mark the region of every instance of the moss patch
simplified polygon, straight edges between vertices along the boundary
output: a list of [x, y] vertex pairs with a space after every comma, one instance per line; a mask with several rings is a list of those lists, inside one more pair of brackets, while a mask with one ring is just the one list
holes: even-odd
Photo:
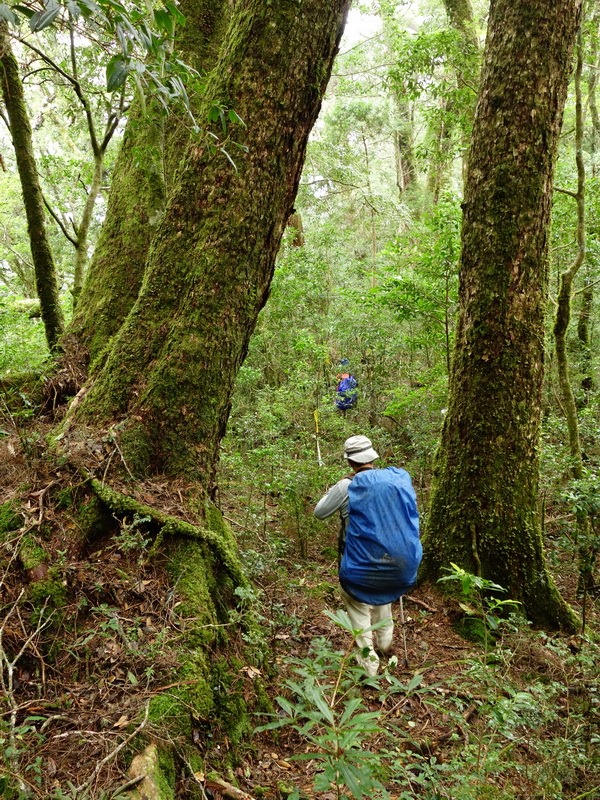
[[113, 522], [108, 512], [106, 507], [96, 495], [92, 495], [89, 500], [81, 504], [78, 508], [76, 516], [76, 522], [80, 530], [82, 540], [87, 541], [93, 541], [100, 536], [104, 534]]
[[22, 517], [16, 510], [14, 506], [11, 502], [8, 502], [0, 505], [0, 538], [4, 538], [6, 534], [16, 531], [22, 526]]
[[46, 563], [48, 557], [46, 551], [37, 542], [34, 537], [30, 535], [25, 535], [21, 541], [19, 551], [19, 557], [25, 570], [33, 570], [42, 564]]
[[62, 576], [57, 568], [50, 568], [44, 579], [30, 584], [27, 589], [26, 599], [33, 605], [36, 610], [40, 610], [44, 605], [56, 609], [60, 609], [66, 604], [67, 596], [67, 590], [62, 580]]

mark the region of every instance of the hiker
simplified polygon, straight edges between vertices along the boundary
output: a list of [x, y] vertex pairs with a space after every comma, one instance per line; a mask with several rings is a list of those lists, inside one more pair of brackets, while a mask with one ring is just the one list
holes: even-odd
[[336, 376], [337, 383], [336, 390], [335, 407], [344, 414], [349, 409], [357, 405], [358, 397], [357, 386], [358, 384], [356, 379], [347, 369], [350, 363], [347, 358], [343, 358], [339, 363], [344, 370]]
[[[374, 638], [378, 650], [385, 655], [391, 650], [394, 629], [391, 603], [397, 600], [415, 584], [422, 553], [419, 537], [419, 520], [415, 494], [408, 472], [395, 467], [375, 468], [373, 462], [379, 457], [367, 436], [355, 435], [345, 441], [344, 456], [354, 472], [336, 483], [316, 505], [314, 515], [323, 521], [339, 510], [341, 517], [341, 526], [339, 546], [339, 577], [342, 594], [353, 628], [362, 632], [355, 638], [359, 649], [357, 660], [370, 677], [377, 674], [379, 658], [374, 648]], [[368, 630], [376, 623], [383, 623], [376, 631]]]

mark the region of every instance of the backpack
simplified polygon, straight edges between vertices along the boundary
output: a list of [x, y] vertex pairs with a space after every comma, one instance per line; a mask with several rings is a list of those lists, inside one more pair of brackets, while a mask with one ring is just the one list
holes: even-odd
[[336, 390], [337, 396], [335, 402], [336, 407], [341, 410], [346, 410], [356, 405], [358, 398], [358, 394], [356, 388], [358, 384], [354, 376], [348, 374], [339, 381]]
[[396, 600], [416, 583], [418, 569], [422, 556], [422, 548], [419, 536], [419, 519], [415, 494], [409, 474], [405, 470], [394, 467], [382, 469], [370, 469], [359, 472], [352, 479], [348, 489], [349, 516], [345, 534], [345, 544], [339, 567], [340, 586], [355, 600], [372, 605], [384, 605]]

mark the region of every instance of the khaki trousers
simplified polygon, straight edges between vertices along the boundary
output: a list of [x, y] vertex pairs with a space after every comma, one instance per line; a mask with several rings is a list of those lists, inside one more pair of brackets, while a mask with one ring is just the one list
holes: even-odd
[[[356, 655], [357, 661], [365, 670], [370, 677], [377, 674], [380, 659], [374, 649], [374, 639], [379, 650], [384, 653], [391, 647], [394, 627], [391, 604], [380, 606], [374, 606], [356, 601], [341, 588], [342, 595], [353, 629], [361, 631], [355, 640], [360, 652]], [[369, 630], [373, 625], [383, 621], [383, 625], [374, 631]], [[367, 649], [368, 653], [363, 652]]]

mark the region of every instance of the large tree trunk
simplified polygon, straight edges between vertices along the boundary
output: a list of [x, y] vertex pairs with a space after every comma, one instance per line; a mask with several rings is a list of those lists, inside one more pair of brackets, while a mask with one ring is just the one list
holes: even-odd
[[[114, 340], [107, 363], [77, 413], [84, 419], [100, 424], [118, 420], [126, 463], [135, 473], [162, 472], [200, 480], [209, 491], [212, 486], [220, 442], [225, 430], [235, 378], [244, 357], [259, 312], [266, 301], [279, 243], [295, 197], [309, 133], [317, 116], [343, 28], [348, 0], [306, 0], [300, 6], [293, 0], [266, 7], [263, 1], [254, 0], [233, 12], [230, 30], [207, 88], [207, 104], [218, 100], [235, 109], [245, 126], [229, 124], [228, 139], [222, 146], [235, 162], [235, 168], [211, 138], [189, 144], [164, 218], [153, 241], [138, 301]], [[213, 132], [222, 137], [220, 124]]]
[[[234, 638], [229, 612], [236, 603], [236, 588], [245, 584], [233, 536], [213, 504], [205, 499], [213, 484], [220, 440], [226, 426], [234, 381], [259, 312], [267, 297], [277, 251], [296, 193], [310, 129], [317, 116], [340, 39], [349, 0], [282, 0], [270, 6], [262, 0], [250, 0], [235, 5], [218, 60], [207, 85], [204, 112], [216, 102], [239, 113], [244, 125], [229, 121], [226, 142], [220, 123], [212, 129], [215, 135], [187, 143], [150, 247], [137, 301], [106, 349], [108, 354], [69, 410], [58, 444], [97, 497], [103, 516], [87, 535], [92, 536], [105, 519], [147, 519], [156, 536], [152, 551], [166, 555], [182, 628], [173, 687], [151, 699], [150, 717], [176, 739], [192, 740], [192, 720], [224, 726], [234, 747], [249, 730], [240, 683], [240, 658], [252, 657], [247, 651], [232, 653], [227, 641]], [[108, 245], [104, 271], [106, 293], [111, 294]], [[134, 477], [163, 472], [159, 480], [137, 482]], [[113, 238], [115, 260], [124, 241], [117, 231]], [[185, 520], [172, 516], [171, 508], [185, 504]], [[102, 280], [97, 279], [98, 299], [102, 292]], [[118, 274], [126, 277], [124, 264]]]
[[538, 457], [544, 353], [544, 315], [547, 292], [546, 256], [554, 161], [581, 4], [578, 0], [557, 4], [549, 0], [496, 0], [491, 7], [481, 90], [474, 127], [465, 194], [461, 265], [460, 308], [448, 411], [437, 461], [426, 540], [426, 564], [430, 575], [437, 576], [452, 562], [506, 587], [512, 598], [522, 601], [525, 613], [536, 625], [574, 627], [574, 615], [561, 598], [547, 572], [543, 553], [538, 492]]
[[18, 64], [12, 50], [7, 22], [0, 20], [0, 76], [3, 100], [8, 114], [11, 135], [15, 152], [27, 220], [30, 245], [35, 272], [36, 286], [48, 345], [51, 350], [56, 348], [63, 329], [63, 320], [59, 301], [57, 275], [47, 234], [44, 204], [33, 150], [32, 133], [26, 106]]
[[[69, 341], [85, 348], [93, 359], [100, 354], [110, 339], [119, 329], [136, 300], [141, 286], [149, 247], [165, 211], [166, 197], [189, 138], [189, 118], [181, 118], [173, 108], [166, 124], [156, 104], [151, 102], [146, 110], [139, 100], [134, 101], [115, 168], [110, 191], [106, 218], [85, 280], [75, 316], [69, 328]], [[177, 35], [176, 46], [184, 61], [203, 75], [214, 65], [230, 9], [228, 0], [182, 0], [180, 7], [187, 23]], [[199, 101], [192, 96], [192, 102], [198, 106]]]

